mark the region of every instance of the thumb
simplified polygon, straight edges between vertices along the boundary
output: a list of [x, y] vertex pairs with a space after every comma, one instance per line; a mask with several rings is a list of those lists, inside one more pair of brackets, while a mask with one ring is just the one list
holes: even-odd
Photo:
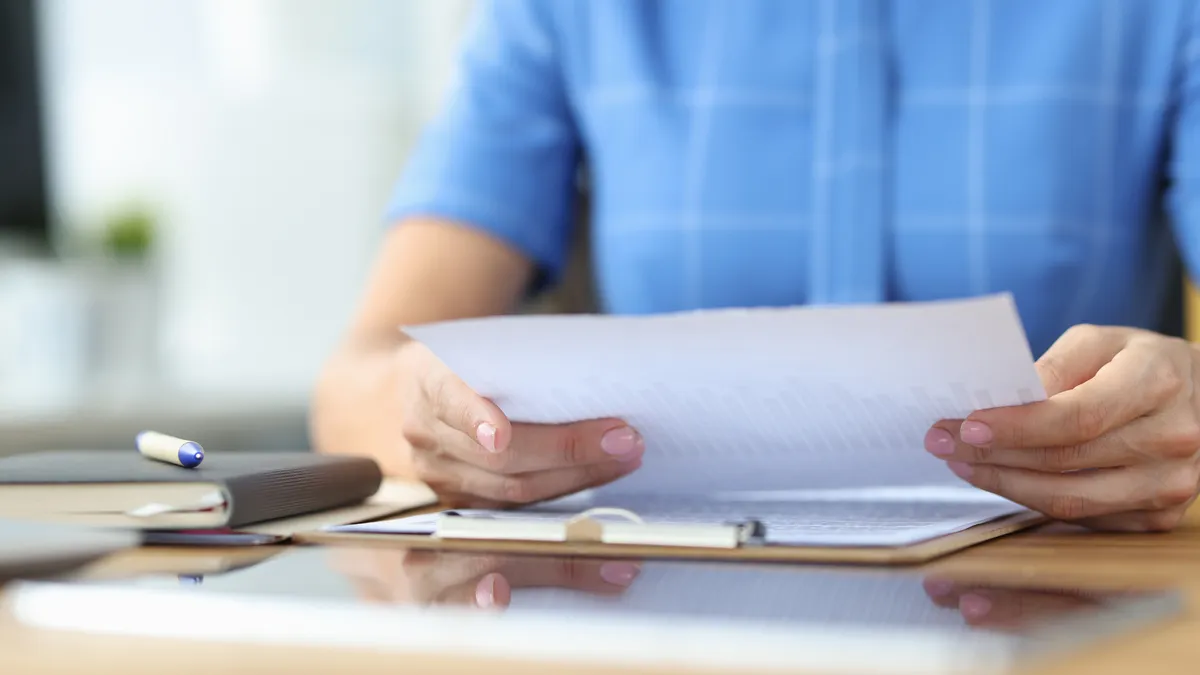
[[1078, 325], [1069, 329], [1036, 361], [1035, 366], [1048, 397], [1070, 390], [1089, 380], [1125, 346], [1128, 336], [1123, 329]]
[[473, 607], [488, 610], [502, 610], [507, 609], [511, 602], [512, 587], [509, 581], [501, 574], [493, 572], [463, 583], [455, 587], [447, 589], [443, 596], [439, 599], [439, 604], [444, 604]]
[[439, 419], [454, 429], [473, 439], [488, 452], [501, 452], [506, 448], [512, 437], [511, 425], [505, 414], [491, 401], [481, 396], [446, 368], [427, 385], [427, 391]]

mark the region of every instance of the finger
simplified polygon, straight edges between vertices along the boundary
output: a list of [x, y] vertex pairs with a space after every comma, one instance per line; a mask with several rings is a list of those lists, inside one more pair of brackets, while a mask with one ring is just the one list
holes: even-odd
[[511, 440], [511, 424], [502, 411], [491, 401], [481, 396], [445, 367], [433, 368], [433, 373], [422, 381], [423, 394], [432, 404], [439, 420], [471, 440], [485, 452], [496, 453], [503, 452]]
[[495, 473], [515, 474], [604, 463], [632, 461], [642, 456], [645, 446], [640, 434], [618, 419], [596, 419], [567, 424], [542, 425], [538, 424], [512, 424], [511, 439], [501, 451], [489, 452], [447, 425], [439, 435], [438, 449], [463, 461]]
[[511, 456], [505, 468], [510, 472], [522, 472], [571, 467], [614, 461], [630, 461], [641, 458], [645, 449], [644, 441], [638, 432], [620, 420], [609, 418], [554, 425], [524, 424], [514, 425]]
[[1078, 611], [1082, 608], [1096, 604], [1092, 599], [1076, 595], [1034, 591], [989, 588], [970, 590], [961, 594], [959, 600], [960, 613], [969, 625], [1010, 630], [1026, 628], [1033, 624]]
[[1141, 465], [1132, 467], [1067, 473], [1047, 473], [1022, 469], [950, 462], [949, 466], [958, 476], [973, 485], [1059, 520], [1071, 522], [1132, 511], [1169, 509], [1185, 504], [1195, 498], [1197, 487], [1197, 472], [1194, 462], [1185, 460], [1158, 465]]
[[957, 607], [961, 590], [958, 584], [952, 580], [938, 577], [930, 577], [923, 580], [923, 587], [927, 595], [937, 606], [946, 608]]
[[1122, 349], [1129, 339], [1129, 330], [1117, 328], [1101, 328], [1079, 324], [1069, 329], [1036, 361], [1035, 366], [1049, 398], [1074, 388], [1090, 379]]
[[465, 581], [457, 585], [443, 589], [431, 604], [463, 606], [499, 610], [505, 609], [511, 604], [511, 584], [502, 573], [491, 572], [482, 576]]
[[499, 564], [495, 558], [483, 556], [448, 555], [431, 551], [351, 551], [337, 558], [336, 568], [348, 577], [365, 601], [391, 604], [428, 604], [447, 586], [457, 584], [466, 579], [477, 578]]
[[402, 571], [411, 601], [419, 605], [438, 604], [446, 604], [448, 596], [459, 597], [447, 591], [467, 584], [473, 585], [485, 576], [497, 570], [503, 563], [503, 558], [497, 556], [453, 553], [439, 553], [432, 557], [407, 561]]
[[1121, 434], [1110, 434], [1084, 444], [1061, 447], [1050, 447], [1018, 449], [989, 446], [981, 447], [967, 444], [956, 436], [960, 426], [949, 421], [935, 425], [927, 434], [924, 442], [927, 451], [944, 460], [972, 464], [984, 464], [1003, 467], [1020, 468], [1049, 472], [1059, 472], [1086, 469], [1123, 467], [1142, 460], [1137, 451], [1130, 447]]
[[1189, 409], [1175, 408], [1164, 413], [1143, 416], [1116, 430], [1087, 443], [1068, 446], [1019, 449], [970, 445], [957, 438], [962, 421], [946, 420], [936, 423], [925, 436], [925, 447], [928, 452], [946, 461], [957, 461], [972, 464], [987, 464], [1052, 472], [1118, 467], [1165, 460], [1194, 459], [1200, 446], [1200, 430], [1194, 413]]
[[446, 501], [455, 506], [493, 507], [518, 505], [551, 499], [612, 482], [638, 469], [641, 465], [641, 458], [630, 461], [612, 461], [575, 467], [509, 475], [495, 473], [451, 457], [422, 456], [424, 464], [421, 469], [422, 479], [429, 483]]
[[1123, 350], [1099, 370], [1093, 378], [1078, 386], [1046, 400], [1025, 405], [996, 408], [972, 413], [961, 425], [958, 436], [969, 444], [984, 447], [1028, 448], [1077, 445], [1092, 440], [1153, 410], [1162, 402], [1153, 392], [1150, 380], [1155, 369], [1145, 350]]
[[502, 575], [493, 573], [486, 576], [476, 584], [474, 596], [476, 606], [485, 609], [498, 609], [505, 608], [511, 603], [511, 588], [508, 582]]
[[[961, 600], [968, 595], [982, 596], [992, 600], [1000, 599], [997, 604], [1005, 605], [997, 616], [1012, 615], [1012, 598], [1016, 596], [1037, 597], [1030, 607], [1036, 608], [1051, 605], [1073, 605], [1100, 604], [1117, 593], [1110, 589], [1099, 591], [1092, 589], [1060, 587], [1043, 589], [1039, 588], [1010, 588], [974, 583], [963, 583], [940, 577], [928, 577], [922, 581], [925, 592], [938, 607], [961, 609]], [[971, 600], [968, 604], [975, 604], [972, 613], [978, 616], [990, 613], [975, 600]]]
[[616, 560], [603, 561], [568, 558], [535, 559], [513, 560], [501, 570], [514, 588], [552, 587], [577, 590], [596, 595], [617, 595], [622, 593], [634, 582], [640, 571], [640, 566], [636, 562]]
[[472, 605], [482, 608], [507, 608], [511, 603], [512, 590], [519, 588], [557, 588], [582, 591], [590, 594], [609, 596], [621, 594], [632, 584], [640, 568], [636, 563], [623, 561], [587, 561], [572, 559], [509, 558], [492, 572], [465, 580], [443, 589], [431, 600], [435, 604]]

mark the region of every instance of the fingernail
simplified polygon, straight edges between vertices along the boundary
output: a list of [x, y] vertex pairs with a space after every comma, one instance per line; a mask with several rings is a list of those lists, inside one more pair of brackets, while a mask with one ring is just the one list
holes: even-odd
[[954, 453], [955, 447], [954, 439], [951, 433], [942, 428], [934, 427], [927, 432], [924, 442], [926, 450], [932, 454], [941, 457], [949, 456]]
[[500, 608], [507, 607], [511, 600], [511, 587], [508, 581], [501, 575], [497, 573], [491, 573], [482, 578], [476, 588], [475, 598], [478, 608]]
[[642, 442], [640, 435], [630, 427], [622, 427], [605, 432], [601, 440], [601, 448], [608, 454], [620, 457], [626, 457], [640, 453]]
[[973, 467], [967, 463], [961, 462], [948, 462], [947, 464], [951, 471], [964, 480], [969, 480], [973, 474]]
[[637, 566], [629, 563], [617, 562], [603, 564], [600, 569], [600, 577], [610, 584], [621, 586], [628, 586], [636, 577], [639, 571]]
[[966, 443], [977, 446], [985, 446], [991, 443], [993, 439], [993, 432], [986, 424], [977, 421], [969, 420], [963, 422], [960, 431], [960, 437]]
[[970, 620], [975, 620], [983, 618], [991, 611], [992, 603], [988, 598], [975, 594], [965, 594], [960, 598], [959, 605], [960, 611], [964, 617]]
[[942, 597], [948, 595], [953, 589], [954, 585], [952, 581], [945, 579], [928, 579], [924, 582], [924, 586], [928, 594], [934, 597]]
[[497, 431], [493, 424], [485, 422], [478, 425], [476, 432], [476, 436], [478, 443], [490, 452], [497, 452], [496, 443], [496, 437]]
[[488, 574], [478, 583], [475, 594], [476, 605], [481, 608], [489, 608], [495, 606], [496, 578], [496, 574]]

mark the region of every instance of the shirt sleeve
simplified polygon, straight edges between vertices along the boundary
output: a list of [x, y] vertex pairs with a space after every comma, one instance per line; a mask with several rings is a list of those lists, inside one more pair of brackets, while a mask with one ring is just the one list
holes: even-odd
[[1187, 9], [1187, 20], [1180, 43], [1178, 76], [1172, 98], [1172, 109], [1167, 201], [1168, 215], [1174, 229], [1180, 254], [1191, 279], [1200, 281], [1200, 11], [1193, 2]]
[[578, 158], [577, 134], [567, 105], [555, 38], [547, 13], [549, 3], [532, 0], [492, 0], [480, 4], [466, 38], [455, 82], [439, 116], [422, 133], [391, 198], [386, 215], [392, 224], [413, 215], [442, 217], [482, 230], [515, 248], [534, 262], [545, 279], [557, 278], [565, 261], [573, 211], [575, 171]]

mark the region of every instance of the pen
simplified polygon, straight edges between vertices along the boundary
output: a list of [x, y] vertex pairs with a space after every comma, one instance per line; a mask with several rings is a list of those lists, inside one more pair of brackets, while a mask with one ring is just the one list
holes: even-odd
[[195, 442], [177, 438], [154, 431], [143, 431], [137, 435], [136, 440], [137, 449], [144, 457], [188, 468], [198, 467], [204, 459], [204, 452], [201, 446]]

